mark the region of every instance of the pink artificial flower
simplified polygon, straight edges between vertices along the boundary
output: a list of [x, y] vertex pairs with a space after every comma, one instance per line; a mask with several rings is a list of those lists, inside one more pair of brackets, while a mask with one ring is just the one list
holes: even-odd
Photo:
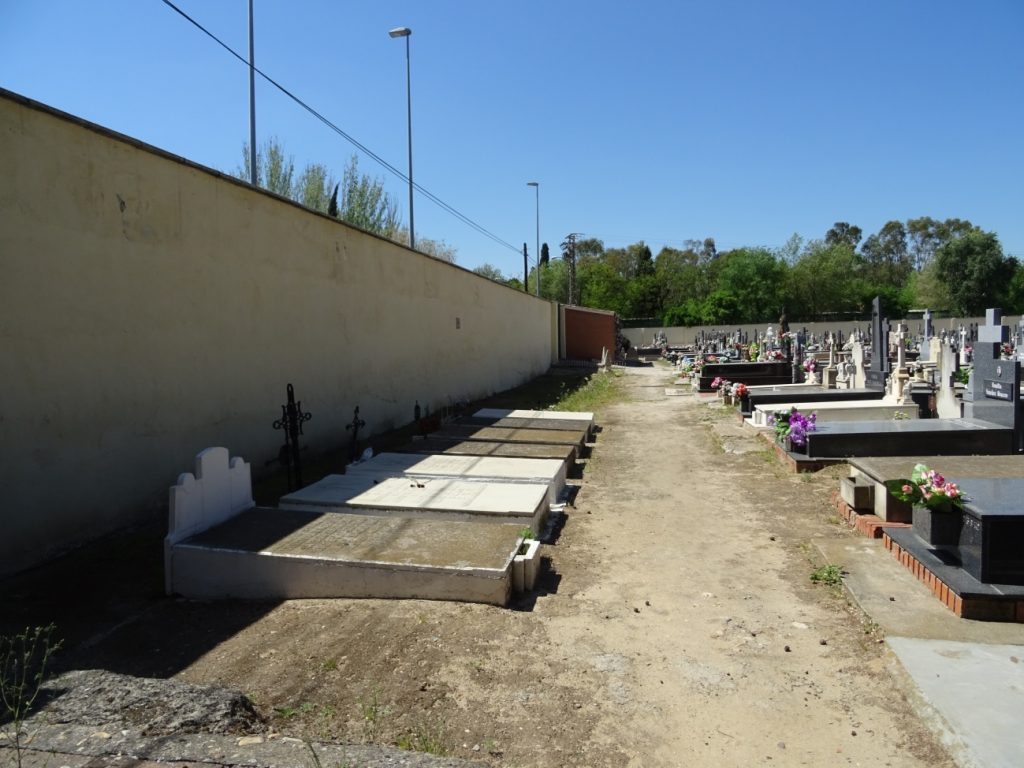
[[902, 492], [906, 493], [910, 493], [911, 491], [911, 486], [906, 484], [901, 487]]

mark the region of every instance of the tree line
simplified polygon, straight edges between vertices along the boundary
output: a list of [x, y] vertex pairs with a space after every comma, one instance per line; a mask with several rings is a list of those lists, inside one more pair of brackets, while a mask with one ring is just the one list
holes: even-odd
[[[963, 219], [920, 218], [888, 222], [877, 232], [864, 238], [861, 227], [838, 221], [821, 238], [806, 241], [795, 234], [782, 248], [744, 247], [718, 252], [713, 238], [685, 242], [682, 248], [663, 247], [656, 256], [643, 241], [621, 248], [606, 248], [598, 238], [576, 241], [576, 303], [584, 306], [615, 311], [622, 318], [641, 318], [668, 326], [683, 326], [758, 323], [776, 319], [784, 312], [790, 320], [806, 322], [867, 316], [874, 296], [881, 296], [889, 314], [898, 318], [911, 309], [945, 310], [961, 316], [979, 315], [986, 307], [1000, 306], [1009, 314], [1024, 313], [1024, 266], [1014, 257], [1005, 255], [997, 236]], [[568, 302], [568, 270], [565, 259], [550, 259], [540, 264], [541, 295], [554, 301]], [[520, 288], [520, 279], [505, 279], [492, 267], [485, 265], [476, 271]], [[534, 290], [538, 269], [529, 274], [530, 292]]]
[[[398, 205], [385, 188], [382, 180], [360, 173], [358, 166], [358, 157], [354, 154], [349, 158], [339, 181], [324, 163], [308, 163], [297, 174], [293, 157], [287, 154], [281, 141], [272, 136], [259, 146], [256, 154], [257, 186], [359, 228], [405, 245], [410, 243], [408, 227], [404, 226], [398, 213]], [[454, 263], [457, 255], [456, 249], [441, 240], [435, 240], [416, 234], [417, 251]], [[248, 142], [243, 142], [243, 163], [237, 167], [232, 175], [247, 182], [251, 179], [251, 155]]]

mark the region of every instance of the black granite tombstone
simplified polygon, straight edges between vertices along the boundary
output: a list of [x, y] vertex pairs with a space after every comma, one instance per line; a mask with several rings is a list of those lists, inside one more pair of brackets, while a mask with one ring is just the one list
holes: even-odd
[[1019, 452], [1024, 450], [1024, 432], [1021, 415], [1020, 389], [1021, 377], [1019, 360], [1001, 360], [1001, 346], [1009, 340], [1009, 328], [1001, 323], [1001, 312], [997, 307], [986, 310], [986, 324], [979, 328], [973, 355], [973, 369], [968, 388], [964, 393], [964, 416], [985, 420], [1014, 429], [1014, 449]]
[[884, 390], [887, 379], [891, 371], [888, 350], [889, 326], [883, 315], [880, 296], [876, 296], [872, 303], [871, 333], [872, 345], [872, 354], [870, 366], [865, 372], [865, 388]]

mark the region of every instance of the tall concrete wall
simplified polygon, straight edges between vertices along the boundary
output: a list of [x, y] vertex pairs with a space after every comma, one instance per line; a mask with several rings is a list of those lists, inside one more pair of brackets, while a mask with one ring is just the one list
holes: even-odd
[[284, 436], [272, 429], [290, 381], [313, 419], [304, 426], [312, 453], [342, 444], [356, 405], [371, 434], [412, 421], [415, 401], [431, 409], [509, 388], [545, 371], [552, 361], [557, 319], [554, 305], [355, 229], [214, 172], [0, 90], [0, 484], [0, 573], [18, 570], [63, 549], [165, 509], [168, 488], [202, 448], [222, 444], [260, 469], [276, 454]]

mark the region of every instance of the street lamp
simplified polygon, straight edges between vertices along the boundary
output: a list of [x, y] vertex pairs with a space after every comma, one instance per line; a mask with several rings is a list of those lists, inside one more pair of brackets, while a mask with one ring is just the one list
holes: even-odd
[[537, 266], [536, 275], [536, 295], [540, 297], [540, 256], [539, 233], [539, 182], [531, 181], [527, 185], [535, 188], [536, 206], [536, 246], [535, 257]]
[[410, 52], [409, 40], [412, 30], [406, 27], [400, 27], [389, 30], [389, 37], [394, 38], [404, 37], [406, 42], [407, 83], [408, 157], [409, 205], [409, 225], [410, 247], [415, 250], [415, 244], [413, 204], [413, 164], [412, 141], [411, 104]]

